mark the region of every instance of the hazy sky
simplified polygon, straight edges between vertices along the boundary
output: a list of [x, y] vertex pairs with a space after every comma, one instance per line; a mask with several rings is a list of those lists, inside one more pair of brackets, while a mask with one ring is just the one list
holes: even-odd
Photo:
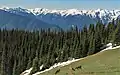
[[19, 7], [30, 8], [41, 8], [56, 9], [74, 9], [72, 8], [79, 9], [99, 9], [97, 8], [106, 9], [120, 9], [120, 0], [0, 0], [0, 7], [4, 6], [13, 7], [17, 7], [21, 6]]

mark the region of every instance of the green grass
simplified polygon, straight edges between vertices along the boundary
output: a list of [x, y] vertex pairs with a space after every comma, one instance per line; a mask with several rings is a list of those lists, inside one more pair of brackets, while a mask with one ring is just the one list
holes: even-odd
[[[100, 52], [96, 54], [89, 56], [85, 57], [85, 59], [72, 63], [69, 65], [62, 67], [58, 67], [47, 72], [40, 74], [38, 75], [54, 75], [56, 74], [55, 73], [59, 68], [60, 70], [60, 72], [55, 75], [58, 75], [120, 75], [120, 47], [119, 49], [109, 50], [102, 52]], [[77, 67], [81, 65], [83, 67], [80, 69], [75, 69]], [[74, 72], [72, 69], [73, 68], [76, 70]]]

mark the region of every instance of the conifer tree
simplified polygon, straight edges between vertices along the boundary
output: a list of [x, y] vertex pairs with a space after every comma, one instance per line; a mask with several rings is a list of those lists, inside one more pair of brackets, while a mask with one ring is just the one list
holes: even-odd
[[95, 53], [95, 43], [94, 34], [92, 32], [91, 36], [90, 41], [88, 54], [86, 55], [91, 55]]
[[36, 56], [33, 60], [32, 68], [33, 66], [33, 68], [31, 73], [35, 73], [35, 72], [39, 71], [38, 58]]

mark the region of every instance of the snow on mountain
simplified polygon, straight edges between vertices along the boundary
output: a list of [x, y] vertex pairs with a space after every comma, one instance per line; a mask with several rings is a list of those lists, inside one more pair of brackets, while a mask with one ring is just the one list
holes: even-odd
[[90, 16], [91, 14], [92, 17], [96, 17], [97, 13], [101, 19], [102, 17], [107, 15], [112, 17], [113, 20], [113, 18], [116, 19], [120, 14], [120, 10], [108, 10], [104, 9], [106, 10], [101, 9], [93, 10], [81, 10], [75, 9], [61, 10], [51, 10], [43, 8], [28, 9], [23, 8], [19, 7], [15, 8], [4, 7], [0, 8], [1, 9], [12, 13], [16, 13], [17, 15], [17, 12], [31, 13], [37, 16], [37, 15], [44, 14], [45, 15], [50, 13], [55, 14], [60, 14], [61, 16], [76, 15], [89, 15]]
[[40, 8], [37, 8], [33, 9], [28, 9], [37, 16], [37, 18], [48, 23], [52, 24], [56, 24], [62, 27], [63, 28], [67, 28], [71, 26], [71, 25], [75, 25], [79, 27], [80, 28], [82, 28], [84, 25], [95, 24], [99, 21], [100, 21], [105, 24], [107, 24], [113, 20], [113, 19], [116, 20], [120, 14], [120, 10], [108, 10], [104, 9], [90, 10], [80, 10], [76, 9], [60, 10], [52, 10]]
[[32, 15], [27, 13], [27, 14], [21, 12], [16, 14], [17, 13], [12, 13], [6, 10], [0, 9], [0, 29], [11, 29], [9, 30], [13, 29], [17, 29], [28, 30], [32, 31], [33, 30], [38, 30], [42, 29], [40, 28], [45, 29], [49, 28], [58, 30], [61, 28], [59, 26], [52, 24], [47, 23], [42, 21], [38, 19], [33, 15], [32, 17]]
[[106, 10], [101, 9], [93, 10], [81, 10], [75, 9], [61, 10], [52, 10], [41, 8], [37, 8], [33, 9], [27, 9], [36, 15], [44, 14], [45, 15], [49, 13], [56, 14], [60, 14], [62, 16], [75, 15], [91, 15], [92, 17], [96, 17], [97, 13], [101, 19], [102, 17], [107, 15], [113, 17], [111, 18], [115, 18], [116, 19], [119, 14], [120, 16], [120, 10], [108, 10], [104, 9]]
[[59, 10], [51, 10], [43, 8], [27, 9], [19, 7], [18, 8], [14, 8], [2, 7], [4, 8], [0, 8], [1, 9], [7, 11], [11, 13], [13, 13], [24, 16], [34, 16], [38, 19], [48, 23], [50, 24], [54, 24], [60, 26], [62, 28], [67, 28], [72, 26], [70, 25], [75, 25], [79, 27], [77, 28], [82, 28], [84, 25], [95, 24], [99, 21], [100, 21], [105, 24], [109, 23], [110, 22], [114, 19], [115, 21], [120, 15], [120, 10], [108, 10], [104, 9], [90, 10], [81, 10], [75, 9]]
[[27, 9], [19, 7], [15, 8], [3, 7], [1, 8], [0, 9], [6, 11], [7, 11], [7, 12], [16, 14], [24, 16], [29, 16], [30, 17], [35, 15], [30, 11]]
[[20, 7], [16, 8], [2, 7], [4, 8], [0, 8], [1, 9], [2, 9], [9, 12], [14, 13], [21, 12], [28, 13], [32, 13], [26, 9]]

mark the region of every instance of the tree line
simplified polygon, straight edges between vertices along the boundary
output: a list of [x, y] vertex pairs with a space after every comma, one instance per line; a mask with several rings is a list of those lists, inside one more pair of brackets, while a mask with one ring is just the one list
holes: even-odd
[[119, 20], [115, 21], [114, 20], [107, 25], [105, 25], [99, 22], [95, 25], [94, 24], [90, 24], [89, 27], [85, 26], [81, 30], [76, 27], [72, 27], [68, 30], [66, 31], [60, 30], [60, 31], [48, 29], [42, 29], [39, 31], [27, 31], [15, 29], [9, 30], [5, 30], [7, 29], [0, 30], [0, 75], [20, 75], [24, 70], [29, 69], [32, 67], [33, 67], [31, 74], [41, 70], [39, 69], [40, 66], [43, 65], [43, 69], [42, 67], [41, 71], [46, 69], [55, 64], [55, 63], [62, 62], [69, 60], [73, 58], [78, 59], [76, 58], [81, 58], [86, 56], [91, 55], [100, 51], [103, 46], [110, 42], [118, 45], [120, 44], [120, 22]]

